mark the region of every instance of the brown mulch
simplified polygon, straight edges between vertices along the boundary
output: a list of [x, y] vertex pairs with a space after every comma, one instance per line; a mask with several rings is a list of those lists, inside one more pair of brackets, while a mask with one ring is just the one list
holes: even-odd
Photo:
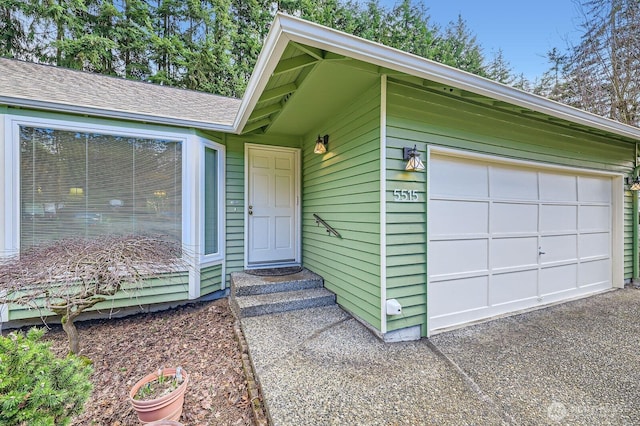
[[[73, 420], [72, 425], [128, 426], [139, 424], [136, 414], [131, 408], [128, 398], [128, 392], [138, 379], [161, 367], [183, 367], [189, 375], [189, 382], [185, 397], [184, 410], [180, 421], [186, 425], [254, 425], [246, 377], [243, 371], [241, 350], [234, 334], [234, 318], [229, 308], [227, 298], [215, 301], [192, 304], [161, 312], [141, 314], [119, 319], [97, 320], [78, 323], [80, 337], [81, 353], [93, 361], [94, 372], [91, 379], [95, 387], [82, 415]], [[52, 349], [59, 355], [64, 355], [68, 349], [65, 334], [59, 326], [54, 326], [45, 336], [45, 340], [52, 342]]]

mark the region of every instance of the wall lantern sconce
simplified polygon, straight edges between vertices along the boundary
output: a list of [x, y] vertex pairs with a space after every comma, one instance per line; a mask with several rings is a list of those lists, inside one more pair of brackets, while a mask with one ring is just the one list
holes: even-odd
[[626, 177], [625, 179], [625, 183], [626, 185], [630, 185], [629, 188], [630, 191], [640, 191], [640, 166], [636, 166], [633, 171], [630, 177]]
[[423, 163], [420, 159], [420, 154], [417, 150], [417, 146], [412, 147], [414, 148], [406, 147], [403, 148], [403, 157], [407, 162], [405, 169], [407, 171], [424, 171], [425, 167]]
[[314, 150], [314, 154], [323, 154], [327, 152], [328, 147], [329, 135], [324, 135], [322, 138], [319, 134], [317, 139], [316, 141]]
[[630, 184], [629, 190], [634, 191], [640, 191], [640, 176], [636, 176], [633, 180], [631, 178], [627, 178], [627, 184]]

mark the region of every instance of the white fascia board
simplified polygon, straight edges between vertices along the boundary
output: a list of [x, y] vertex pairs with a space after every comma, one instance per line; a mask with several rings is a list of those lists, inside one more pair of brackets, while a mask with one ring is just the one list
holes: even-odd
[[288, 36], [284, 35], [280, 24], [281, 20], [288, 17], [278, 12], [266, 38], [249, 81], [233, 126], [234, 132], [239, 135], [247, 122], [257, 102], [268, 82], [289, 42]]
[[[529, 93], [505, 85], [443, 64], [348, 34], [297, 18], [278, 13], [262, 53], [270, 57], [261, 57], [263, 68], [255, 68], [251, 81], [254, 85], [248, 87], [247, 94], [256, 99], [260, 95], [249, 90], [263, 89], [267, 82], [280, 55], [276, 55], [277, 60], [270, 56], [279, 53], [272, 48], [281, 42], [280, 37], [285, 39], [284, 44], [292, 41], [329, 51], [383, 67], [453, 87], [564, 120], [630, 138], [640, 140], [640, 129]], [[254, 106], [244, 98], [240, 113], [248, 115], [245, 107]], [[246, 122], [246, 118], [242, 121], [235, 120], [237, 124]], [[271, 67], [265, 67], [266, 63], [270, 63]]]
[[0, 104], [10, 105], [11, 106], [35, 109], [61, 113], [70, 113], [93, 116], [103, 118], [120, 119], [166, 125], [224, 132], [233, 132], [233, 125], [227, 125], [167, 117], [121, 111], [74, 105], [63, 103], [43, 101], [4, 96], [0, 96]]

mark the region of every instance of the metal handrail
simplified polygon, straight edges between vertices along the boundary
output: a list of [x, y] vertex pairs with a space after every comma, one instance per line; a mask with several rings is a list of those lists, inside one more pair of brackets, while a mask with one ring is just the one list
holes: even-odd
[[316, 223], [319, 226], [321, 224], [324, 226], [328, 234], [332, 234], [341, 239], [342, 238], [340, 234], [332, 227], [316, 214], [312, 214], [315, 219]]

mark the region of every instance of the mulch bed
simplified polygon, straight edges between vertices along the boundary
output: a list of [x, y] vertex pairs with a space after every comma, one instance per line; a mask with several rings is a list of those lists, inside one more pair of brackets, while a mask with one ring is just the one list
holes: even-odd
[[[131, 407], [128, 398], [128, 392], [138, 379], [161, 367], [182, 367], [189, 373], [189, 383], [185, 397], [184, 410], [180, 421], [186, 425], [253, 425], [254, 421], [246, 378], [243, 369], [241, 349], [234, 335], [234, 318], [225, 299], [212, 302], [203, 302], [154, 313], [141, 314], [119, 319], [86, 321], [78, 323], [80, 337], [81, 353], [93, 361], [94, 372], [91, 379], [95, 387], [82, 415], [73, 420], [72, 425], [98, 425], [125, 426], [139, 424], [136, 414]], [[62, 357], [68, 350], [65, 334], [59, 326], [53, 326], [43, 339], [52, 342], [52, 349]]]

